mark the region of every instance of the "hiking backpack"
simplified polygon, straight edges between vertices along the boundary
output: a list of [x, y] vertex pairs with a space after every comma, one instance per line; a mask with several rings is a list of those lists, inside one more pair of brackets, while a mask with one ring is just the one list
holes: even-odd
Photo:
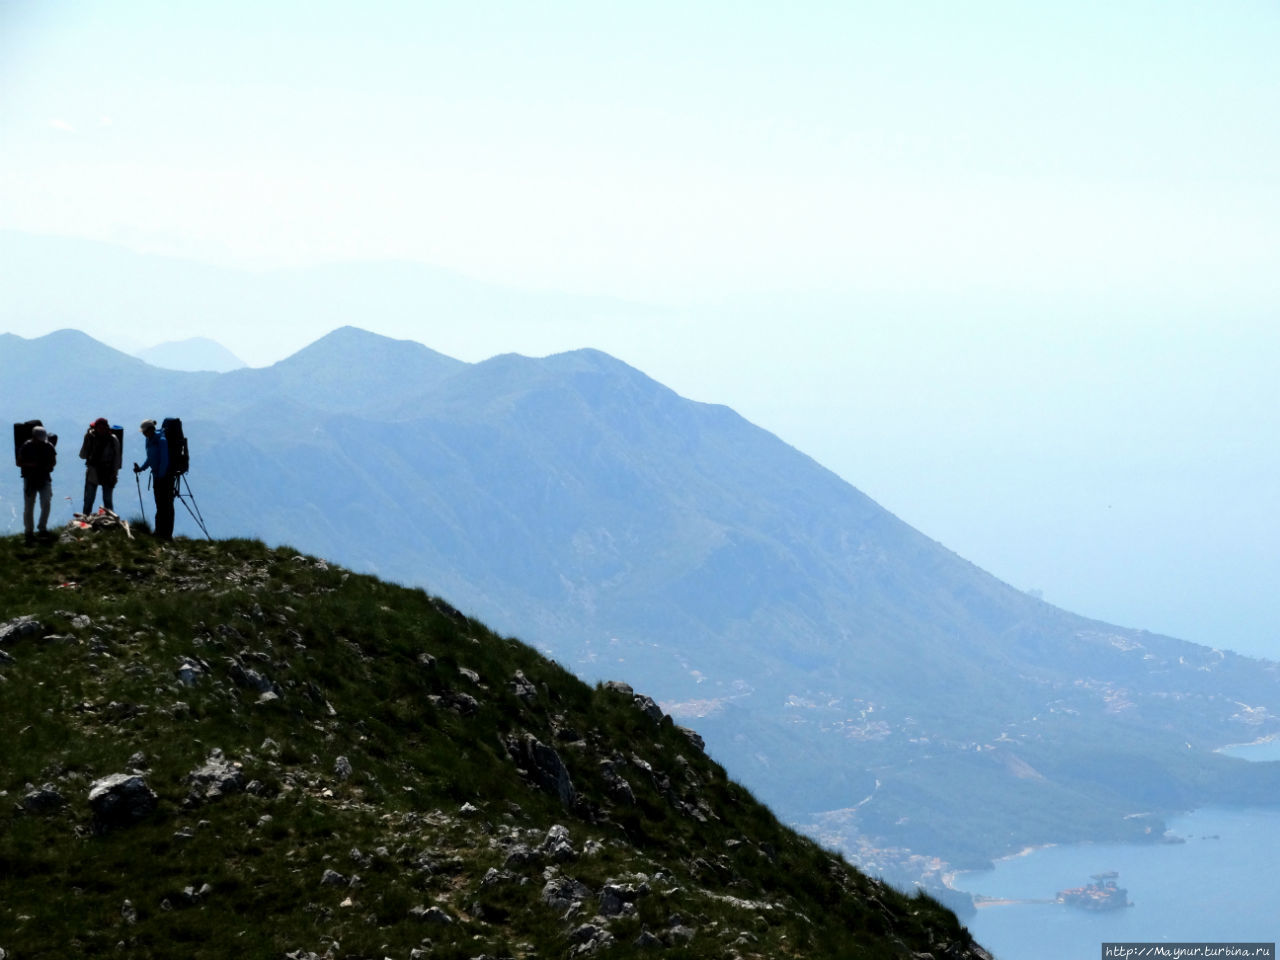
[[[15, 462], [23, 444], [32, 437], [33, 428], [44, 425], [40, 419], [34, 419], [19, 423], [13, 423]], [[56, 447], [58, 439], [56, 434], [48, 434], [48, 441]]]
[[169, 465], [169, 475], [174, 476], [185, 474], [189, 468], [189, 455], [187, 442], [180, 418], [165, 418], [162, 424], [162, 429], [167, 442]]

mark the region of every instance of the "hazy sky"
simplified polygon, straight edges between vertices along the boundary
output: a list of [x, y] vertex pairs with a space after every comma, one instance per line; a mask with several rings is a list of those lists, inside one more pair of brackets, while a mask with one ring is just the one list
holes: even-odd
[[[654, 317], [559, 323], [429, 326], [411, 335], [462, 360], [596, 345], [693, 398], [726, 403], [823, 462], [923, 531], [1016, 585], [1083, 613], [1207, 642], [1280, 654], [1280, 412], [1280, 5], [1273, 0], [1105, 2], [572, 3], [0, 2], [0, 228], [103, 240], [139, 250], [259, 271], [356, 259], [424, 262], [497, 284], [652, 303]], [[264, 364], [326, 332], [293, 315], [271, 340], [242, 332], [227, 347]], [[77, 325], [111, 342], [133, 336], [86, 319]], [[32, 336], [22, 316], [0, 317], [0, 328]], [[173, 334], [222, 336], [175, 321]], [[350, 320], [379, 331], [376, 315]]]

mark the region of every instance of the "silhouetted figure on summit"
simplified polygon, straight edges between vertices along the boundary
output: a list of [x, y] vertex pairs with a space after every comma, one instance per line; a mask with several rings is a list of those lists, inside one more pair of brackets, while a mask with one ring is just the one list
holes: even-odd
[[86, 462], [86, 475], [84, 493], [84, 515], [91, 515], [97, 490], [101, 485], [103, 506], [114, 513], [113, 494], [121, 464], [121, 445], [118, 437], [113, 433], [107, 420], [100, 416], [87, 430], [78, 456]]
[[17, 452], [16, 461], [22, 473], [24, 488], [24, 528], [26, 541], [30, 543], [35, 539], [34, 505], [38, 494], [41, 506], [37, 533], [42, 537], [48, 536], [47, 525], [52, 497], [51, 474], [56, 465], [56, 449], [49, 439], [46, 429], [42, 426], [34, 426], [30, 438], [25, 441]]
[[142, 465], [134, 463], [133, 467], [135, 474], [149, 468], [152, 474], [151, 480], [155, 504], [154, 536], [159, 539], [171, 540], [174, 523], [175, 478], [170, 471], [168, 445], [163, 430], [157, 430], [156, 420], [147, 419], [141, 423], [140, 428], [146, 440], [146, 459]]

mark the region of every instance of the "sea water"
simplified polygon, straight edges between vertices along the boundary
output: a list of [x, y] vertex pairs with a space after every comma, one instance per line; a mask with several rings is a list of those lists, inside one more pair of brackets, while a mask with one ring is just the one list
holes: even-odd
[[[1167, 821], [1169, 834], [1185, 842], [1149, 845], [1084, 844], [1044, 848], [999, 862], [994, 870], [965, 873], [956, 877], [955, 886], [970, 893], [1014, 901], [1052, 900], [1059, 890], [1086, 885], [1093, 875], [1116, 870], [1118, 886], [1127, 888], [1131, 907], [1099, 914], [1056, 903], [1014, 903], [984, 905], [966, 923], [976, 940], [1001, 960], [1099, 960], [1103, 942], [1277, 942], [1280, 938], [1280, 808], [1206, 808]], [[1275, 759], [1276, 743], [1230, 751], [1254, 759]]]

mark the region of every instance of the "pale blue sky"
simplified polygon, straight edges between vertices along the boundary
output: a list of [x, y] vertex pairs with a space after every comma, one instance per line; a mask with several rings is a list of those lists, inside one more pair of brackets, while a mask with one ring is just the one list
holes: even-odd
[[[541, 290], [609, 295], [659, 306], [654, 318], [382, 329], [471, 361], [508, 349], [537, 355], [581, 345], [604, 348], [693, 398], [727, 403], [825, 463], [922, 530], [1005, 579], [1083, 613], [1244, 649], [1280, 649], [1277, 376], [1280, 354], [1280, 8], [1273, 0], [1113, 2], [703, 3], [167, 3], [0, 0], [0, 229], [98, 239], [138, 250], [257, 270], [376, 258], [426, 262], [490, 282]], [[274, 331], [186, 329], [174, 318], [173, 336], [212, 335], [252, 362], [266, 363], [324, 333], [297, 315]], [[143, 332], [99, 328], [87, 316], [80, 327], [117, 344]], [[0, 329], [39, 334], [22, 316], [0, 316]], [[376, 315], [350, 319], [378, 331]]]

